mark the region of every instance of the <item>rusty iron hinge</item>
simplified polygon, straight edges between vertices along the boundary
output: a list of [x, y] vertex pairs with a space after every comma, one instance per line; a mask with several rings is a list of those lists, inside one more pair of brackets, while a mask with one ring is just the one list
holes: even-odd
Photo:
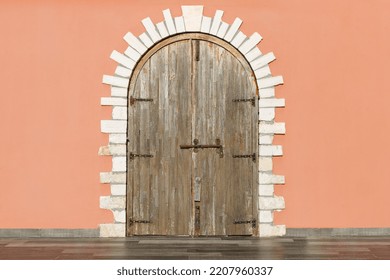
[[235, 224], [251, 224], [252, 226], [252, 228], [256, 228], [257, 221], [255, 220], [257, 219], [253, 219], [251, 220], [236, 220], [232, 223]]
[[251, 103], [254, 108], [256, 100], [256, 99], [254, 96], [253, 98], [245, 99], [233, 99], [233, 102], [251, 102]]
[[254, 154], [242, 155], [233, 155], [233, 158], [252, 158], [252, 161], [255, 162], [256, 162], [256, 153], [252, 153]]
[[153, 158], [153, 155], [149, 154], [138, 154], [130, 153], [129, 158], [131, 160], [132, 160], [136, 157], [149, 158]]
[[147, 224], [151, 223], [151, 221], [145, 220], [133, 220], [131, 217], [129, 220], [129, 226], [132, 226], [134, 223]]
[[220, 158], [223, 158], [223, 147], [221, 143], [220, 139], [216, 139], [216, 144], [214, 145], [210, 144], [204, 145], [199, 144], [199, 140], [198, 139], [194, 139], [193, 141], [193, 145], [180, 145], [180, 149], [194, 149], [193, 152], [196, 153], [200, 150], [199, 149], [213, 148], [217, 149], [217, 153], [219, 154]]
[[153, 102], [153, 99], [147, 98], [134, 98], [132, 95], [130, 98], [130, 105], [134, 105], [136, 101], [139, 102]]

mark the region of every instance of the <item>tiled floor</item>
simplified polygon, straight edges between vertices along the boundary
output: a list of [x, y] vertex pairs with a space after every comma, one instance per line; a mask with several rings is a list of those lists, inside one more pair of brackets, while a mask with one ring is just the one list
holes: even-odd
[[7, 238], [0, 239], [0, 259], [17, 260], [22, 259], [27, 260], [38, 259], [42, 260], [51, 259], [73, 259], [77, 260], [86, 259], [312, 259], [316, 260], [321, 259], [381, 259], [390, 260], [390, 236], [385, 237], [358, 237], [336, 238], [270, 238], [264, 239], [242, 238], [165, 238], [161, 237], [143, 238], [44, 238], [25, 239]]

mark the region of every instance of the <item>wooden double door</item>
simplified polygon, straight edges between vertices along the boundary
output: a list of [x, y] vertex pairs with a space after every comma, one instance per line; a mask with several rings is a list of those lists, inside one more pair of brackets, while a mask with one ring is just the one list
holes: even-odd
[[192, 34], [169, 38], [149, 51], [135, 69], [129, 88], [128, 126], [127, 235], [217, 236], [236, 235], [257, 235], [257, 206], [258, 104], [256, 83], [247, 62], [235, 49], [225, 45], [222, 41], [213, 37], [199, 34]]

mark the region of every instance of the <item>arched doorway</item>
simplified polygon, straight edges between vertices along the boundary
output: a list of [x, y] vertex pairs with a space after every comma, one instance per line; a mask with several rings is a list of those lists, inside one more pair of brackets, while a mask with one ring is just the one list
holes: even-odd
[[127, 235], [189, 235], [193, 236], [234, 235], [257, 235], [257, 208], [258, 118], [258, 91], [253, 72], [243, 56], [233, 48], [221, 40], [212, 36], [198, 33], [190, 33], [171, 37], [161, 42], [148, 51], [135, 68], [129, 85], [128, 126]]
[[[111, 190], [110, 195], [100, 196], [100, 208], [113, 211], [113, 219], [111, 223], [100, 224], [100, 237], [123, 237], [129, 234], [156, 234], [160, 231], [165, 235], [216, 235], [251, 234], [261, 236], [279, 236], [285, 234], [285, 225], [274, 225], [274, 212], [284, 209], [284, 198], [274, 194], [274, 184], [284, 184], [284, 176], [273, 174], [273, 157], [283, 155], [282, 146], [273, 144], [274, 134], [285, 134], [285, 123], [275, 122], [275, 108], [284, 107], [284, 98], [275, 98], [275, 87], [283, 83], [283, 76], [272, 76], [269, 65], [276, 58], [272, 52], [264, 54], [256, 47], [262, 38], [257, 32], [248, 37], [239, 29], [243, 21], [238, 17], [230, 24], [222, 20], [223, 11], [217, 10], [213, 18], [203, 15], [203, 6], [182, 6], [183, 15], [173, 17], [169, 9], [163, 10], [164, 20], [155, 25], [149, 17], [142, 20], [146, 32], [136, 36], [129, 32], [123, 38], [130, 46], [123, 52], [113, 51], [110, 57], [118, 63], [114, 75], [103, 75], [103, 83], [111, 85], [111, 97], [102, 97], [100, 105], [113, 107], [111, 120], [101, 120], [101, 132], [109, 134], [109, 144], [99, 148], [99, 155], [112, 156], [112, 171], [100, 173], [100, 183], [110, 184]], [[191, 175], [182, 172], [182, 165], [172, 169], [183, 178], [190, 179], [190, 188], [179, 189], [184, 192], [179, 198], [185, 201], [181, 204], [189, 217], [188, 224], [179, 226], [176, 218], [169, 213], [172, 225], [166, 226], [164, 230], [157, 229], [153, 232], [156, 222], [152, 223], [155, 218], [144, 201], [151, 201], [148, 193], [140, 189], [141, 180], [157, 180], [152, 174], [146, 179], [147, 162], [153, 163], [152, 159], [161, 158], [162, 151], [155, 150], [155, 154], [144, 152], [141, 148], [150, 148], [150, 140], [141, 141], [141, 132], [137, 146], [132, 146], [135, 142], [134, 128], [130, 128], [130, 113], [139, 110], [139, 125], [144, 127], [151, 120], [156, 123], [155, 117], [146, 108], [155, 106], [157, 99], [149, 97], [143, 93], [153, 94], [159, 97], [158, 106], [175, 105], [189, 108], [187, 117], [180, 116], [180, 122], [184, 122], [191, 132], [177, 128], [177, 115], [166, 127], [180, 134], [185, 143], [175, 143], [171, 156], [178, 159], [177, 144], [187, 146], [188, 149], [180, 149], [180, 155], [191, 154], [192, 160], [188, 164]], [[257, 160], [252, 166], [257, 166], [256, 187], [251, 189], [253, 202], [253, 218], [238, 209], [232, 214], [220, 207], [208, 207], [214, 203], [222, 204], [219, 194], [221, 190], [225, 192], [227, 188], [203, 188], [203, 185], [213, 185], [212, 179], [213, 172], [198, 174], [200, 166], [212, 171], [222, 163], [226, 165], [228, 151], [232, 158], [245, 165], [245, 161]], [[153, 54], [172, 45], [185, 40], [192, 49], [176, 46], [191, 59], [182, 61], [186, 67], [181, 66], [182, 71], [176, 71], [174, 75], [164, 76], [166, 83], [189, 90], [191, 94], [177, 90], [172, 93], [158, 87], [158, 93], [140, 90], [144, 87], [155, 87], [156, 78], [150, 79], [150, 73], [154, 73], [158, 64], [151, 68], [140, 66], [153, 61]], [[258, 140], [255, 155], [247, 150], [240, 150], [240, 154], [226, 150], [236, 146], [228, 144], [231, 138], [222, 139], [215, 135], [222, 133], [214, 129], [209, 136], [208, 124], [223, 131], [235, 123], [225, 120], [240, 120], [240, 116], [256, 114], [255, 121], [259, 135], [252, 138]], [[257, 93], [235, 91], [229, 83], [239, 79], [240, 75], [221, 75], [211, 83], [213, 64], [204, 67], [205, 58], [210, 57], [221, 67], [220, 73], [227, 72], [225, 62], [219, 63], [222, 56], [217, 54], [221, 50], [220, 54], [230, 54], [231, 61], [235, 61], [245, 69], [244, 73], [254, 85], [247, 88], [257, 88]], [[135, 87], [140, 68], [147, 73], [141, 73], [139, 96], [131, 96]], [[228, 229], [227, 222], [220, 226], [220, 220], [233, 221], [235, 227], [249, 229], [243, 232]], [[217, 170], [232, 170], [224, 174], [230, 176], [235, 173], [247, 174], [235, 167], [221, 168]], [[216, 156], [221, 144], [224, 155], [223, 160], [215, 160], [212, 155]], [[219, 82], [225, 80], [233, 90], [224, 92]], [[225, 116], [224, 125], [218, 124], [211, 116]], [[202, 55], [203, 42], [208, 42], [209, 56]], [[237, 113], [244, 109], [245, 114], [234, 116], [226, 115], [227, 110]], [[181, 208], [168, 207], [163, 211], [179, 211], [181, 216]], [[195, 144], [196, 138], [198, 145], [208, 145], [209, 147], [188, 147]], [[174, 184], [173, 194], [177, 195], [178, 184]], [[198, 89], [198, 85], [209, 90], [202, 92]], [[170, 175], [163, 174], [169, 185]], [[240, 144], [241, 131], [235, 141]], [[213, 177], [229, 181], [226, 176]], [[133, 206], [133, 191], [137, 192]], [[169, 106], [165, 111], [169, 120]], [[193, 130], [198, 126], [208, 129]], [[129, 229], [128, 224], [135, 225], [134, 229]], [[163, 92], [168, 96], [160, 100]], [[140, 161], [143, 166], [136, 169]], [[155, 188], [156, 184], [146, 183]], [[191, 75], [191, 79], [181, 77]], [[204, 114], [203, 121], [198, 116]], [[203, 131], [198, 136], [195, 131]], [[189, 100], [181, 97], [191, 96]], [[155, 195], [154, 201], [160, 202]], [[177, 95], [180, 99], [171, 99]], [[231, 198], [222, 198], [225, 202]], [[249, 129], [251, 138], [253, 130]], [[138, 176], [138, 180], [130, 176]], [[196, 100], [195, 95], [202, 99]]]

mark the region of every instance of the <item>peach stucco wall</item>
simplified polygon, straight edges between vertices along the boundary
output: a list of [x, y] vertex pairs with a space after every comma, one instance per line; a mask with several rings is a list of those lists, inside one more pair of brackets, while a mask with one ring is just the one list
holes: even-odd
[[286, 175], [286, 185], [275, 187], [278, 195], [284, 196], [287, 209], [275, 215], [276, 224], [284, 224], [289, 227], [390, 227], [390, 185], [389, 181], [390, 137], [390, 85], [389, 81], [390, 49], [390, 0], [359, 1], [353, 0], [272, 0], [217, 0], [199, 1], [157, 0], [77, 1], [73, 0], [41, 1], [2, 0], [0, 6], [0, 146], [3, 151], [0, 158], [0, 228], [95, 228], [101, 223], [111, 222], [112, 218], [108, 211], [99, 210], [99, 196], [109, 194], [109, 187], [99, 183], [99, 172], [112, 170], [110, 159], [97, 156], [98, 147], [108, 142], [107, 136], [100, 132], [100, 119], [110, 119], [110, 107], [100, 107], [100, 97], [109, 95], [109, 87], [101, 83], [102, 74], [113, 74], [116, 64], [108, 58], [112, 50], [124, 51], [127, 45], [122, 38], [129, 30], [138, 35], [143, 29], [140, 21], [149, 15], [155, 23], [163, 20], [162, 9], [170, 8], [174, 16], [181, 14], [180, 4], [201, 4], [205, 6], [204, 14], [212, 17], [216, 9], [225, 10], [224, 20], [231, 23], [236, 16], [244, 20], [242, 29], [248, 36], [257, 31], [264, 37], [259, 47], [265, 53], [273, 51], [278, 59], [270, 65], [273, 75], [283, 75], [286, 84], [276, 89], [277, 97], [286, 98], [286, 108], [277, 110], [277, 121], [286, 122], [287, 135], [276, 137], [275, 142], [284, 146], [284, 156], [275, 160], [274, 173]]

